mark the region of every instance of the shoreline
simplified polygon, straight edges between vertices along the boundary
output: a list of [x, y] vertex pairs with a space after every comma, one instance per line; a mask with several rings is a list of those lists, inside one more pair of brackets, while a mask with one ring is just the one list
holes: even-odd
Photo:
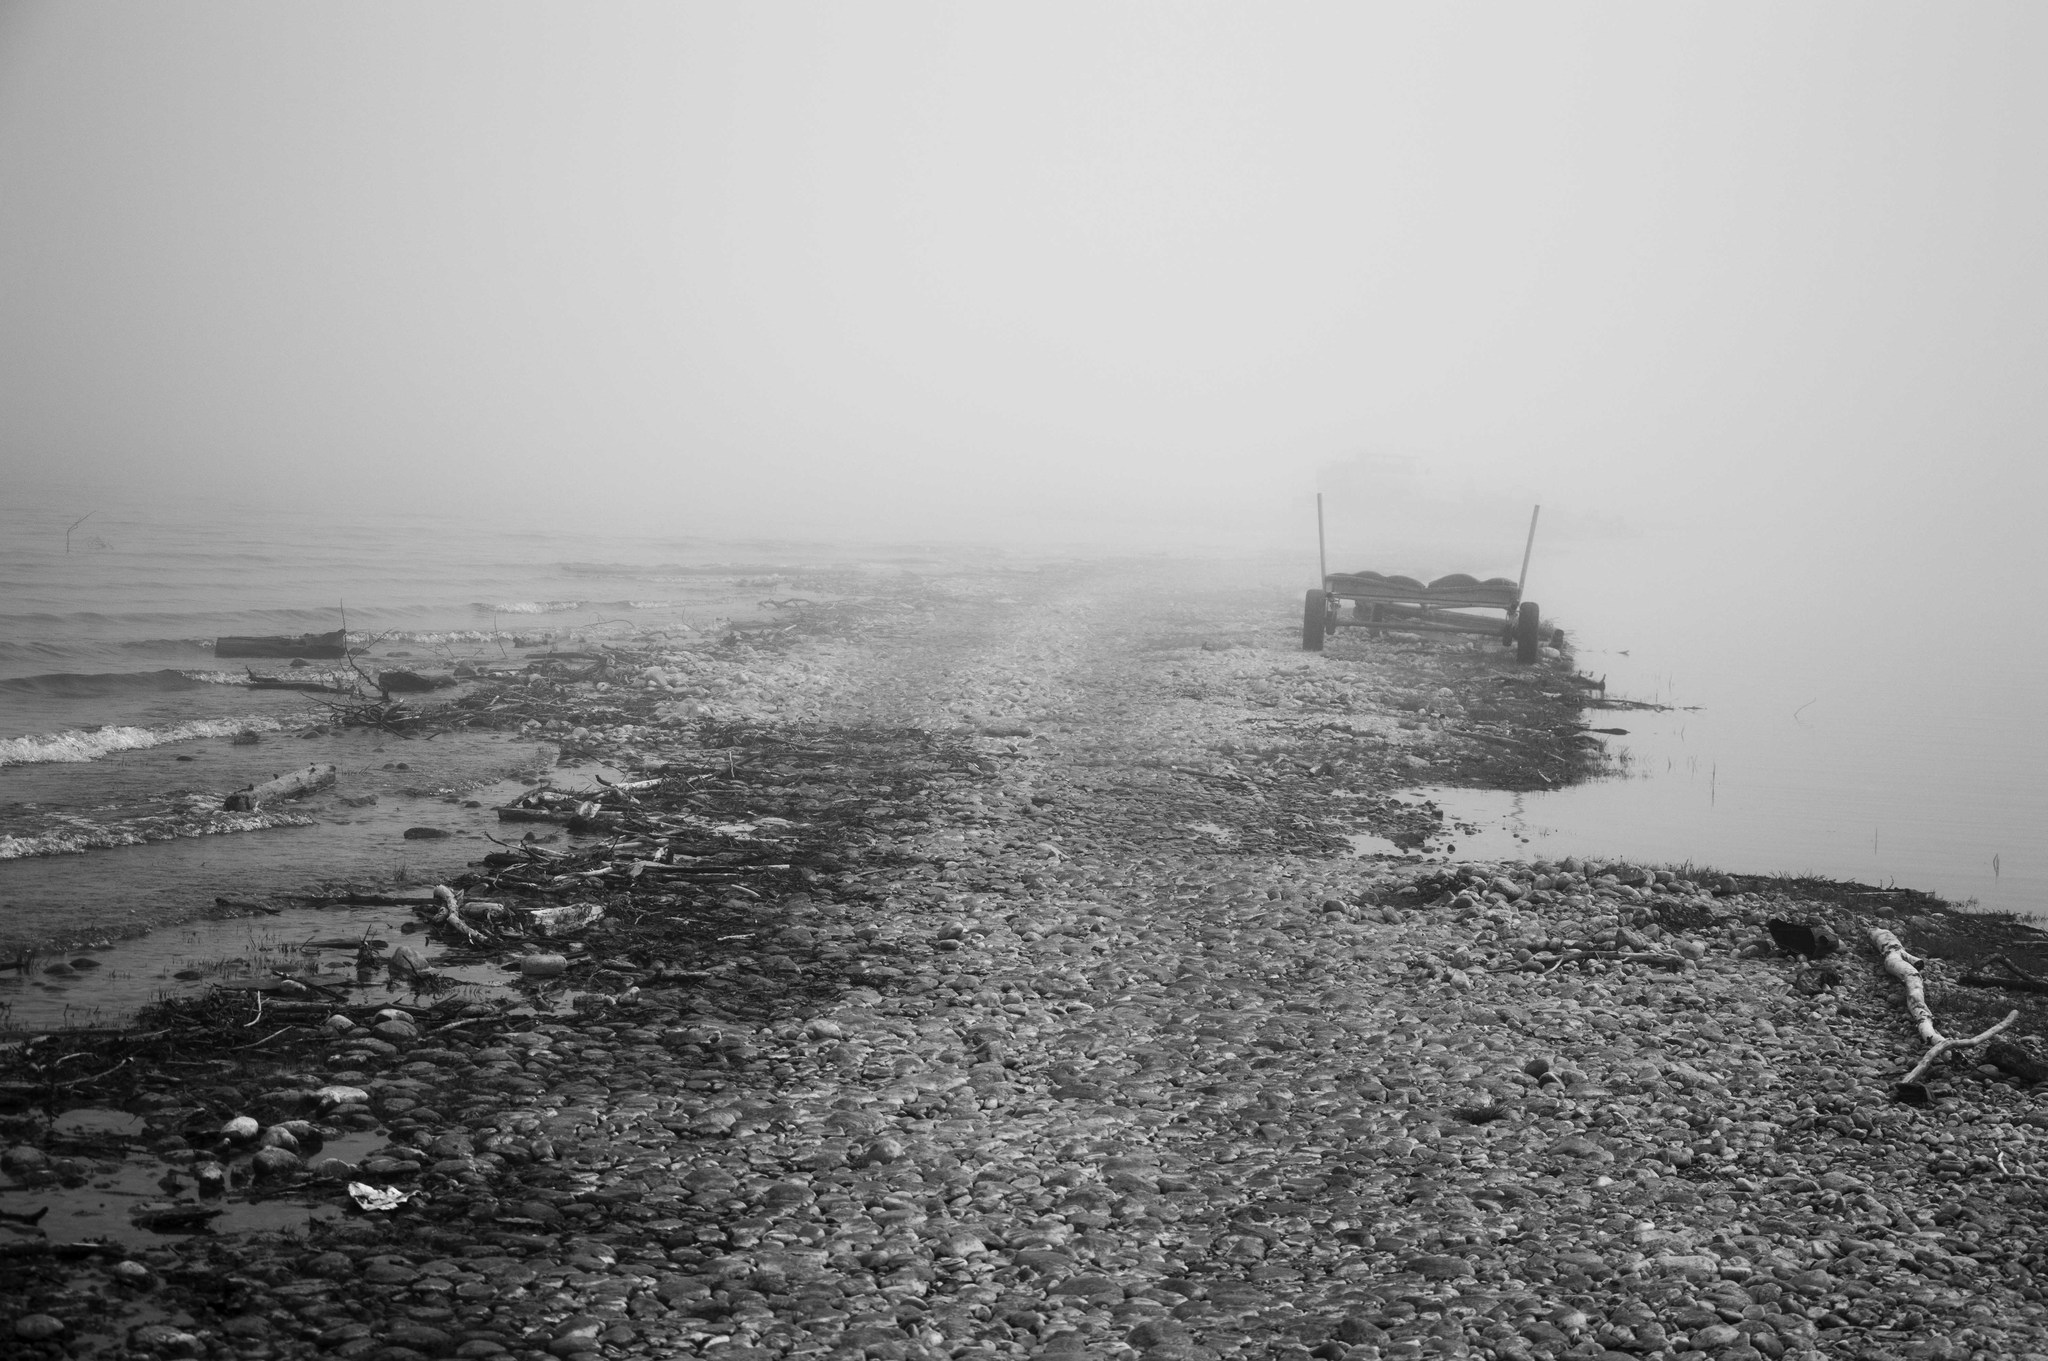
[[[1344, 857], [1351, 831], [1414, 843], [1434, 824], [1400, 781], [1538, 787], [1591, 769], [1567, 659], [1516, 669], [1500, 653], [1397, 643], [1302, 654], [1283, 598], [1193, 568], [1128, 564], [951, 575], [802, 614], [734, 643], [527, 685], [499, 699], [521, 734], [662, 782], [583, 817], [610, 840], [556, 836], [450, 882], [472, 899], [603, 902], [602, 924], [528, 949], [562, 955], [575, 1004], [525, 1015], [488, 1001], [353, 1008], [233, 992], [163, 1010], [157, 1035], [52, 1037], [0, 1051], [8, 1213], [55, 1206], [36, 1232], [0, 1219], [0, 1288], [22, 1302], [24, 1354], [62, 1355], [108, 1337], [138, 1354], [232, 1356], [1213, 1356], [1583, 1355], [1769, 1357], [1890, 1348], [1904, 1357], [2048, 1352], [2031, 1235], [2047, 1222], [2048, 1123], [2031, 1088], [1959, 1066], [1930, 1107], [1893, 1104], [1887, 1085], [1919, 1052], [1896, 992], [1854, 930], [1870, 893], [1817, 881], [1644, 878], [1643, 866], [1398, 864]], [[128, 1164], [168, 1174], [156, 1224], [230, 1205], [294, 1207], [269, 1234], [136, 1232], [105, 1248], [61, 1236], [66, 1211]], [[2039, 948], [2040, 932], [1897, 892], [1877, 896], [1907, 944], [1967, 956]], [[1762, 945], [1769, 915], [1833, 923], [1845, 942], [1825, 988]], [[1959, 1034], [1984, 1003], [1935, 969], [1935, 1014]], [[420, 1194], [390, 1213], [351, 1209], [348, 1180]], [[79, 1107], [127, 1115], [77, 1131], [58, 1118]], [[197, 1193], [216, 1166], [234, 1185], [219, 1199]]]

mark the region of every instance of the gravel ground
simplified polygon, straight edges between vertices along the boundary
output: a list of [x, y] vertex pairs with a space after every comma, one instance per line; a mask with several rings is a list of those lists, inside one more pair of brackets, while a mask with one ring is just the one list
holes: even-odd
[[[1881, 920], [1922, 948], [2040, 958], [2033, 932], [1960, 918], [1924, 895], [1579, 862], [1457, 866], [1348, 856], [1347, 831], [1416, 843], [1438, 820], [1404, 783], [1562, 783], [1591, 769], [1568, 657], [1518, 670], [1498, 650], [1342, 639], [1319, 657], [1300, 653], [1290, 596], [1157, 562], [850, 584], [805, 622], [669, 658], [625, 709], [619, 681], [592, 682], [587, 722], [527, 725], [631, 769], [729, 771], [695, 788], [704, 810], [745, 818], [787, 856], [715, 893], [618, 894], [579, 947], [596, 965], [571, 1007], [401, 1009], [373, 1026], [249, 1030], [239, 1014], [68, 1088], [64, 1059], [119, 1064], [108, 1042], [21, 1045], [5, 1057], [5, 1167], [15, 1188], [50, 1192], [53, 1216], [0, 1237], [0, 1296], [12, 1302], [13, 1355], [311, 1356], [1094, 1357], [2048, 1357], [2039, 1283], [2048, 1111], [2019, 1080], [1958, 1060], [1919, 1107], [1889, 1093], [1921, 1047], [1861, 931]], [[67, 1241], [63, 1197], [125, 1157], [158, 1159], [174, 1198], [221, 1168], [233, 1200], [336, 1207], [348, 1180], [412, 1193], [395, 1211], [327, 1211], [287, 1232], [151, 1233], [123, 1244]], [[1845, 942], [1830, 979], [1769, 947], [1771, 916], [1832, 923]], [[2003, 1008], [1929, 964], [1937, 1013], [1964, 1033]], [[117, 1103], [147, 1120], [134, 1135], [67, 1133], [66, 1106]]]

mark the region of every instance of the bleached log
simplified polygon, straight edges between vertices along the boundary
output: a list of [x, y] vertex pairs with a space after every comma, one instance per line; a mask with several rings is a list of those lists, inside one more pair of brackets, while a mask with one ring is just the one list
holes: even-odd
[[472, 945], [483, 945], [491, 943], [491, 937], [472, 926], [462, 917], [457, 896], [451, 888], [445, 885], [436, 885], [433, 891], [439, 910], [432, 919], [433, 924], [445, 927], [460, 936]]
[[225, 811], [253, 811], [261, 804], [282, 798], [298, 796], [335, 783], [338, 767], [329, 763], [309, 765], [306, 769], [273, 778], [227, 795], [222, 806]]
[[1906, 995], [1905, 1006], [1922, 1039], [1929, 1047], [1918, 1063], [1895, 1085], [1899, 1094], [1906, 1095], [1939, 1060], [1954, 1050], [1973, 1048], [1986, 1043], [2013, 1024], [2021, 1014], [2015, 1008], [1999, 1022], [1975, 1036], [1951, 1039], [1941, 1035], [1926, 997], [1923, 978], [1917, 967], [1918, 959], [1909, 953], [1896, 935], [1884, 927], [1870, 927], [1868, 936], [1874, 948], [1880, 952], [1884, 969], [1902, 982]]

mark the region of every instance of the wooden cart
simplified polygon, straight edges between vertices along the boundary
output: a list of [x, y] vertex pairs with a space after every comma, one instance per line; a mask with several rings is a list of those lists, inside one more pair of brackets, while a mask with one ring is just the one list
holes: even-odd
[[[1366, 628], [1369, 638], [1383, 632], [1473, 634], [1497, 638], [1515, 648], [1518, 663], [1533, 663], [1543, 642], [1562, 646], [1562, 630], [1553, 630], [1545, 638], [1538, 604], [1521, 598], [1540, 506], [1532, 514], [1520, 580], [1497, 577], [1482, 581], [1465, 574], [1452, 574], [1427, 583], [1409, 577], [1368, 571], [1330, 574], [1325, 564], [1321, 586], [1306, 593], [1303, 617], [1303, 648], [1312, 651], [1322, 651], [1326, 640], [1341, 628]], [[1318, 494], [1319, 557], [1323, 542], [1321, 498]], [[1499, 620], [1473, 611], [1500, 612]]]

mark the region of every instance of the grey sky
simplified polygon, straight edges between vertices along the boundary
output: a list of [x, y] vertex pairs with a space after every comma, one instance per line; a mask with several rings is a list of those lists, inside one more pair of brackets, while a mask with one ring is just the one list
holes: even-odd
[[1363, 454], [1411, 459], [1437, 489], [1543, 500], [1590, 522], [1656, 516], [1766, 528], [1824, 516], [1881, 528], [1992, 526], [1951, 540], [1980, 553], [2029, 521], [2042, 492], [2048, 13], [2041, 5], [965, 5], [65, 4], [0, 7], [0, 460], [11, 477], [135, 491], [170, 481], [253, 496], [469, 489], [484, 504], [676, 518], [677, 526], [1027, 536], [1038, 526], [1108, 532], [1124, 516], [1197, 534], [1261, 536], [1295, 515], [1320, 466]]

